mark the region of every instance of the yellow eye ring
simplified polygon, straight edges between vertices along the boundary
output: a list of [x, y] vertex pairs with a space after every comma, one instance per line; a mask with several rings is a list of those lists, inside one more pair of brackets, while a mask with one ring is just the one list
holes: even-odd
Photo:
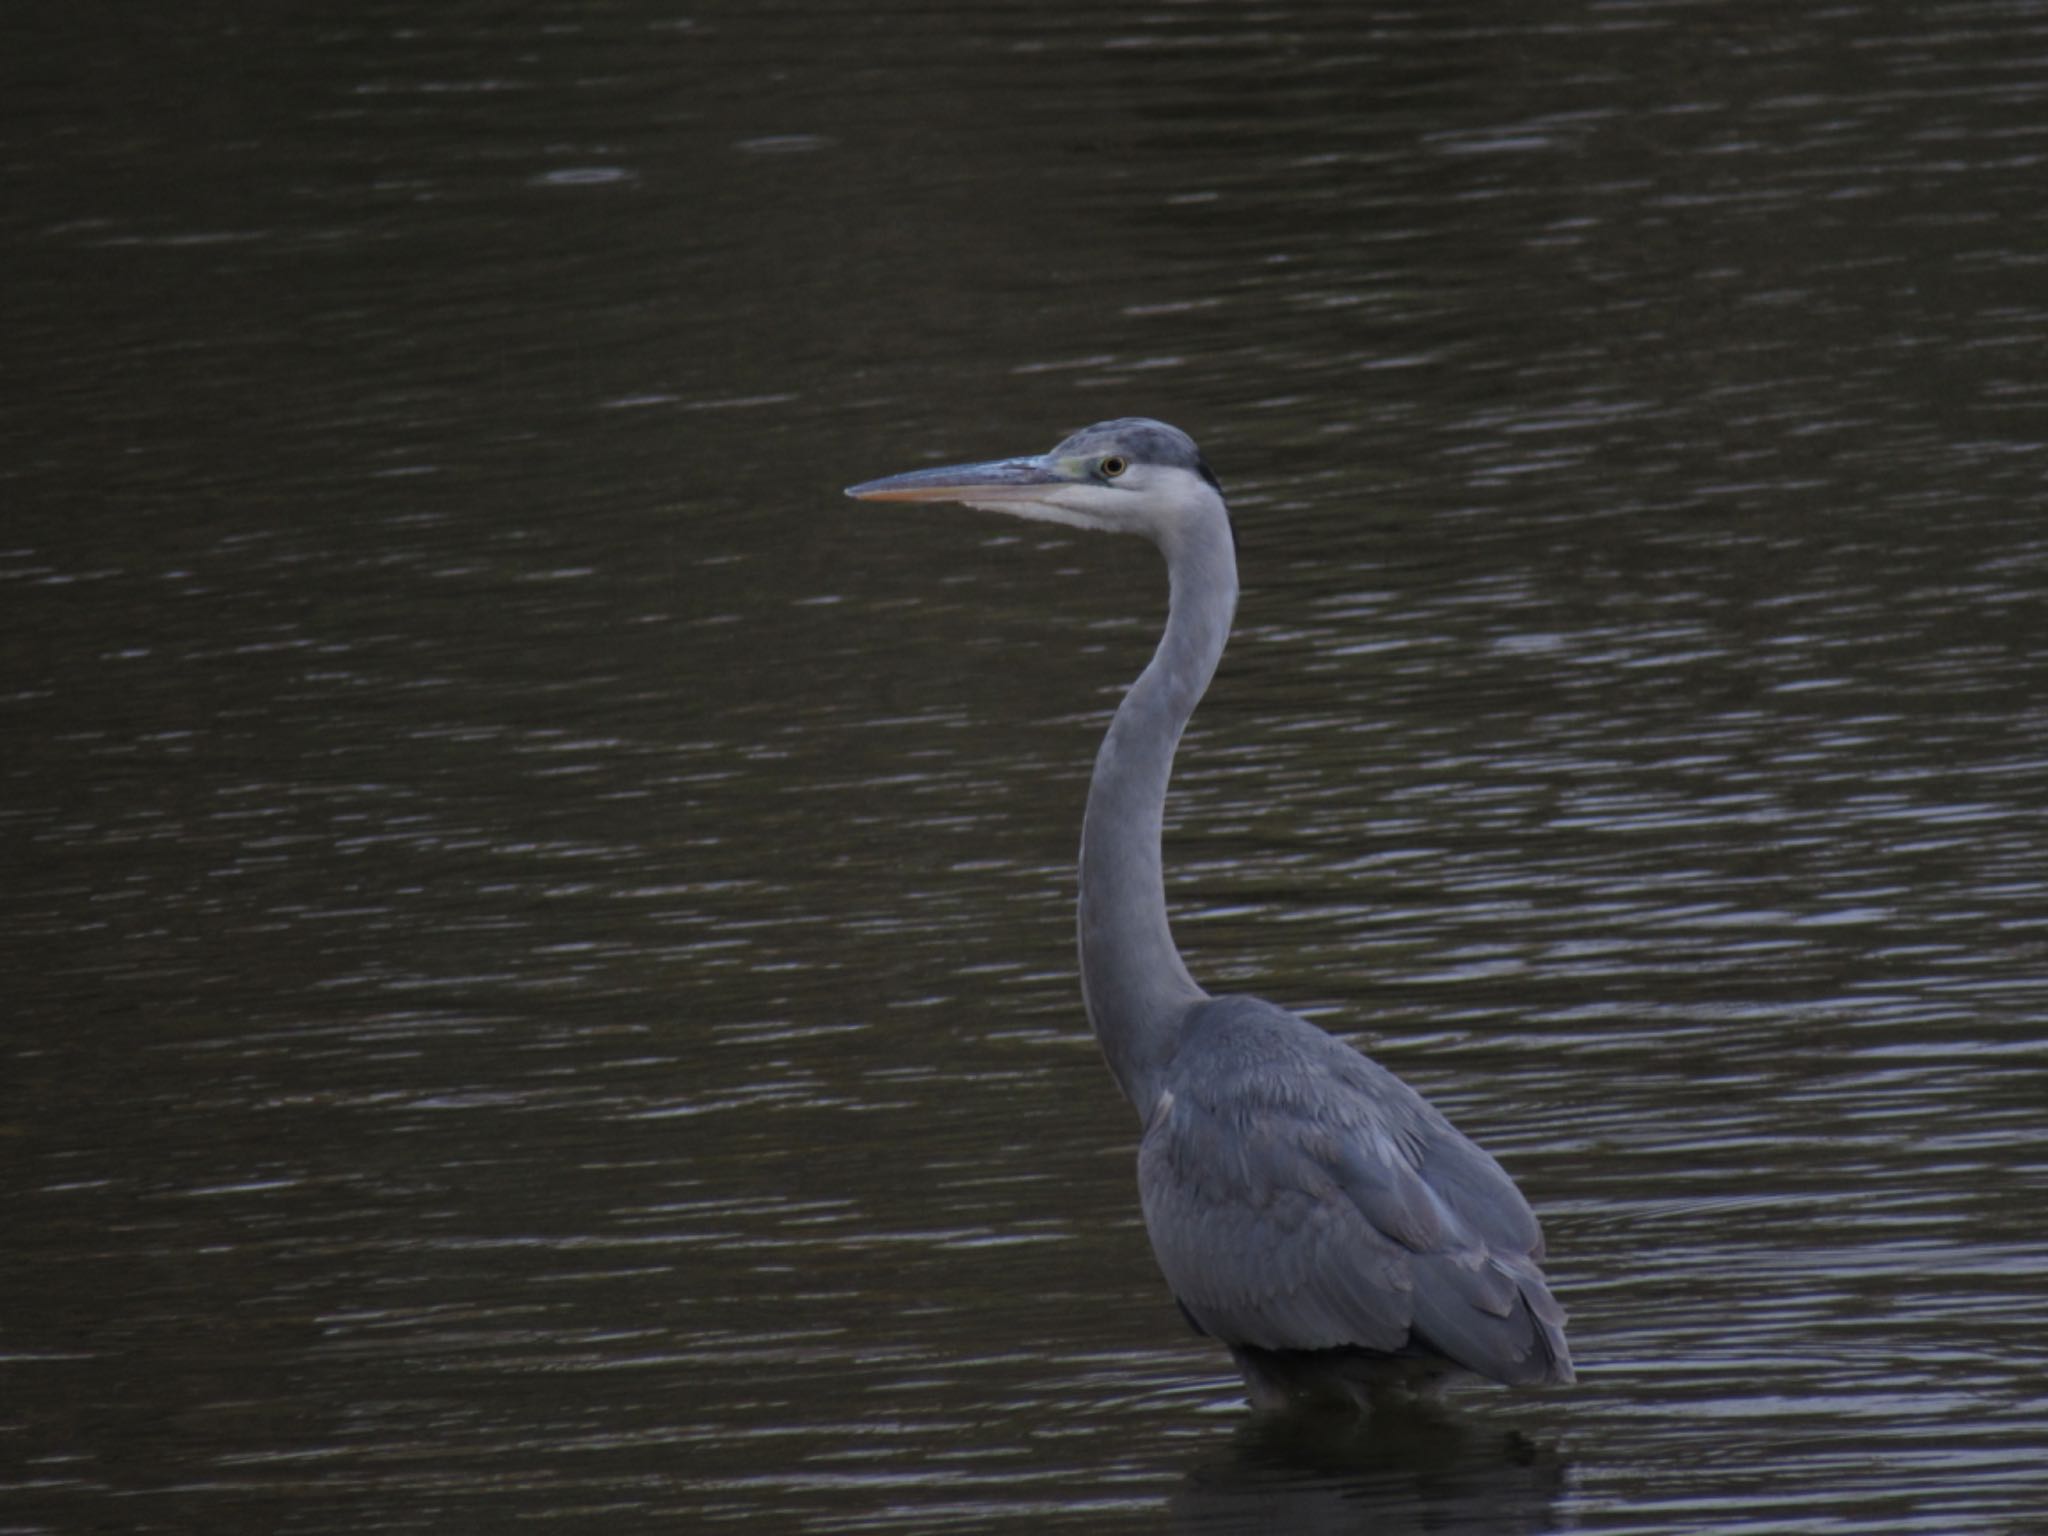
[[1113, 479], [1122, 475], [1128, 467], [1126, 460], [1119, 456], [1110, 456], [1100, 461], [1099, 470], [1105, 478]]

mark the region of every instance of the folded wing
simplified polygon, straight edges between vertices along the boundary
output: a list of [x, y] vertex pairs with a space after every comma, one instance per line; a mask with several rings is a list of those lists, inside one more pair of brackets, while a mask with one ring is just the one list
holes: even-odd
[[1140, 1146], [1142, 1208], [1156, 1256], [1176, 1296], [1198, 1328], [1226, 1343], [1273, 1351], [1361, 1350], [1392, 1355], [1435, 1354], [1503, 1383], [1571, 1380], [1560, 1309], [1541, 1274], [1542, 1236], [1528, 1205], [1500, 1167], [1399, 1079], [1307, 1022], [1253, 998], [1220, 998], [1201, 1004]]

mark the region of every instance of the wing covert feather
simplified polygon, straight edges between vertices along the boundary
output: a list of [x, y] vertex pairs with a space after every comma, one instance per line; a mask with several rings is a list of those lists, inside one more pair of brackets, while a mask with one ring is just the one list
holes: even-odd
[[1569, 1379], [1558, 1308], [1536, 1267], [1542, 1236], [1532, 1212], [1499, 1166], [1396, 1077], [1312, 1025], [1254, 999], [1224, 998], [1201, 1004], [1147, 1128], [1138, 1155], [1141, 1202], [1156, 1257], [1174, 1293], [1197, 1327], [1229, 1344], [1288, 1351], [1356, 1348], [1393, 1354], [1419, 1345], [1501, 1380]]

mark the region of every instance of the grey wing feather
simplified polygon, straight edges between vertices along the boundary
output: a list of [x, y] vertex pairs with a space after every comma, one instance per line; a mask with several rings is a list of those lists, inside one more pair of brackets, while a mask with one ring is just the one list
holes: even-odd
[[1228, 1343], [1271, 1349], [1322, 1349], [1359, 1346], [1393, 1353], [1407, 1343], [1413, 1318], [1411, 1262], [1405, 1250], [1346, 1199], [1329, 1173], [1284, 1136], [1246, 1139], [1231, 1121], [1195, 1099], [1167, 1093], [1140, 1147], [1141, 1204], [1157, 1258], [1176, 1297], [1202, 1330]]
[[1256, 999], [1221, 998], [1198, 1004], [1139, 1149], [1140, 1190], [1148, 1233], [1173, 1292], [1197, 1326], [1226, 1343], [1268, 1350], [1431, 1351], [1498, 1381], [1570, 1380], [1571, 1368], [1561, 1329], [1563, 1317], [1540, 1273], [1541, 1232], [1525, 1201], [1496, 1163], [1397, 1078], [1306, 1022]]

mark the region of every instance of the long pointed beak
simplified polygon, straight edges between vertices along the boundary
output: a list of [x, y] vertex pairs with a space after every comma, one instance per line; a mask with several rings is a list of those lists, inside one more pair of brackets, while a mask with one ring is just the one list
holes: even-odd
[[1048, 487], [1069, 483], [1069, 477], [1047, 458], [1040, 456], [943, 467], [916, 471], [866, 482], [846, 488], [846, 496], [867, 501], [923, 502], [956, 501], [979, 507], [1037, 501]]

